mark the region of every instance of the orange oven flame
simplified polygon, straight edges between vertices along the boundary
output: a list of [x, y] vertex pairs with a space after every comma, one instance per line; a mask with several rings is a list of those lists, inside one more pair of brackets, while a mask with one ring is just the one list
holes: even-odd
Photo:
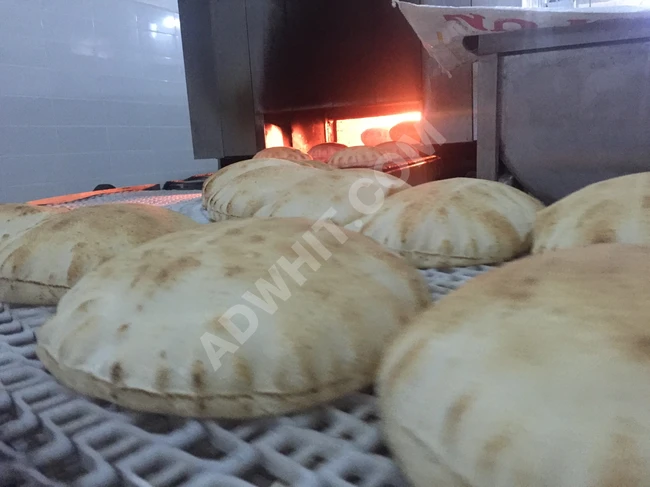
[[422, 117], [421, 112], [408, 112], [404, 113], [384, 116], [341, 120], [336, 120], [336, 142], [344, 144], [348, 146], [358, 146], [362, 145], [375, 146], [385, 142], [391, 141], [389, 133], [390, 129], [396, 125], [403, 122], [419, 122]]
[[285, 146], [282, 129], [276, 125], [270, 124], [265, 124], [265, 144], [266, 148], [281, 147]]

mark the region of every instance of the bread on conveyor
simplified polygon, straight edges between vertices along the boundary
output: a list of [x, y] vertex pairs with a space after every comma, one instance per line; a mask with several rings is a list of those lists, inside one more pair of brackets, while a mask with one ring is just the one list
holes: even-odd
[[650, 244], [650, 171], [615, 178], [595, 183], [567, 196], [539, 213], [534, 230], [533, 253], [539, 253], [562, 248], [581, 247], [594, 244], [607, 243]]
[[338, 143], [324, 143], [313, 146], [309, 151], [309, 155], [315, 160], [321, 161], [327, 163], [334, 154], [347, 147], [346, 145]]
[[376, 148], [364, 146], [355, 146], [343, 149], [333, 154], [329, 160], [328, 165], [339, 168], [358, 167], [372, 167], [381, 164], [384, 160], [383, 153], [376, 149]]
[[419, 316], [388, 350], [379, 372], [378, 389], [383, 429], [391, 449], [414, 487], [493, 487], [497, 486], [554, 487], [645, 487], [650, 485], [650, 347], [650, 301], [645, 298], [650, 292], [650, 248], [613, 243], [528, 257], [478, 276]]
[[242, 418], [279, 414], [307, 408], [365, 387], [373, 383], [381, 353], [394, 335], [431, 302], [428, 289], [419, 272], [365, 236], [344, 230], [330, 223], [294, 219], [255, 219], [224, 222], [166, 236], [123, 254], [86, 275], [61, 301], [55, 316], [38, 331], [38, 355], [50, 372], [66, 385], [88, 396], [104, 399], [136, 410], [201, 417]]
[[22, 218], [6, 218], [2, 216], [11, 213], [7, 207], [0, 206], [0, 236], [9, 235], [5, 238], [0, 237], [0, 303], [40, 306], [56, 305], [60, 298], [86, 273], [101, 263], [123, 252], [152, 239], [175, 231], [193, 228], [200, 226], [189, 218], [168, 210], [147, 205], [131, 204], [106, 204], [67, 211], [30, 209]]
[[514, 188], [504, 184], [485, 180], [465, 178], [457, 178], [432, 182], [413, 187], [388, 197], [379, 211], [363, 218], [361, 232], [403, 256], [414, 265], [421, 268], [462, 266], [501, 263], [519, 256], [530, 250], [532, 229], [535, 221], [536, 212], [544, 206], [537, 200]]
[[327, 213], [336, 224], [344, 225], [361, 218], [377, 202], [392, 194], [410, 187], [407, 183], [390, 175], [368, 169], [350, 169], [343, 171], [323, 171], [312, 168], [299, 166], [288, 161], [273, 159], [258, 159], [236, 163], [221, 169], [205, 182], [203, 190], [203, 204], [213, 222], [236, 218], [301, 217], [317, 220]]
[[290, 147], [273, 147], [271, 148], [267, 148], [260, 151], [252, 158], [255, 159], [282, 159], [296, 162], [303, 161], [311, 161], [313, 157], [297, 149]]
[[63, 212], [68, 210], [63, 208], [38, 206], [26, 204], [0, 204], [0, 247], [19, 234], [37, 225], [54, 214]]

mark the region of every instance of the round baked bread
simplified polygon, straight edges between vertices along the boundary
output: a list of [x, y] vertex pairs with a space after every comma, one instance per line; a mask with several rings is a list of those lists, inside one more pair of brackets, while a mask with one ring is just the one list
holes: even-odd
[[415, 269], [368, 238], [322, 222], [318, 224], [302, 219], [253, 219], [225, 222], [163, 237], [122, 255], [85, 276], [59, 303], [56, 315], [38, 331], [38, 355], [49, 371], [65, 384], [81, 393], [142, 411], [200, 417], [245, 418], [285, 413], [311, 407], [372, 384], [381, 355], [391, 338], [431, 302], [427, 286]]
[[309, 150], [309, 155], [314, 159], [322, 162], [327, 163], [332, 156], [339, 151], [346, 148], [347, 146], [343, 144], [337, 143], [322, 143], [324, 144], [319, 144], [313, 147]]
[[402, 159], [406, 161], [421, 158], [423, 155], [413, 146], [404, 142], [396, 142], [393, 141], [380, 144], [374, 147], [383, 154], [388, 156], [392, 159]]
[[383, 428], [390, 447], [415, 487], [483, 487], [506, 486], [545, 487], [645, 487], [650, 485], [650, 339], [649, 331], [650, 301], [644, 298], [650, 291], [650, 248], [607, 243], [582, 249], [564, 250], [526, 258], [477, 277], [415, 319], [412, 325], [397, 339], [386, 354], [379, 373], [378, 388]]
[[255, 159], [282, 159], [296, 162], [305, 161], [311, 161], [311, 156], [297, 149], [290, 147], [274, 147], [272, 148], [267, 148], [260, 151], [252, 158]]
[[176, 231], [196, 228], [199, 224], [181, 214], [153, 206], [134, 204], [106, 204], [60, 212], [47, 210], [33, 214], [35, 222], [43, 216], [47, 217], [0, 245], [0, 302], [38, 306], [56, 305], [59, 300], [81, 277], [101, 263], [123, 252], [157, 237]]
[[328, 161], [328, 165], [335, 167], [342, 168], [356, 167], [359, 168], [369, 168], [379, 164], [381, 164], [383, 154], [373, 147], [359, 146], [345, 148], [335, 153]]
[[567, 196], [539, 213], [534, 230], [533, 252], [538, 253], [562, 248], [581, 247], [594, 244], [607, 243], [650, 244], [650, 171], [611, 179], [593, 184]]
[[421, 268], [464, 266], [501, 263], [519, 256], [529, 251], [536, 214], [543, 206], [539, 201], [516, 189], [502, 183], [470, 178], [456, 178], [427, 183], [410, 188], [389, 197], [377, 212], [364, 217], [359, 231], [406, 258], [412, 264]]
[[11, 239], [15, 237], [19, 234], [39, 224], [54, 214], [61, 213], [68, 210], [63, 208], [38, 206], [26, 204], [0, 204], [0, 246], [4, 245]]
[[371, 128], [362, 132], [361, 136], [361, 140], [364, 145], [373, 147], [378, 145], [384, 142], [390, 141], [389, 130], [385, 128]]
[[325, 217], [340, 225], [345, 225], [364, 216], [374, 204], [395, 193], [410, 187], [407, 183], [390, 175], [368, 169], [337, 171], [324, 171], [299, 166], [287, 161], [258, 159], [235, 164], [218, 171], [205, 182], [203, 192], [203, 204], [211, 220], [220, 221], [229, 219], [281, 217], [301, 217], [317, 220]]

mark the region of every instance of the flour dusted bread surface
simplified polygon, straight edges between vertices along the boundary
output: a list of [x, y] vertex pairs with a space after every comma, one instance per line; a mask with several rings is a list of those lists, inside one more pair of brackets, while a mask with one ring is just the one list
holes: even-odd
[[594, 244], [607, 243], [650, 244], [650, 171], [611, 179], [590, 185], [564, 198], [540, 212], [535, 226], [533, 252], [538, 253], [562, 248], [581, 247]]
[[203, 204], [211, 220], [218, 221], [232, 219], [253, 217], [259, 209], [272, 202], [304, 179], [312, 177], [323, 172], [311, 167], [300, 166], [289, 161], [277, 159], [255, 159], [248, 161], [240, 162], [222, 169], [213, 175], [204, 183], [203, 194]]
[[[101, 263], [125, 251], [150, 240], [174, 231], [194, 228], [199, 225], [183, 215], [153, 206], [130, 204], [111, 204], [81, 208], [64, 212], [48, 211], [32, 214], [36, 223], [0, 245], [0, 302], [39, 306], [53, 305], [86, 273]], [[46, 214], [47, 218], [38, 219]]]
[[294, 185], [282, 194], [278, 194], [274, 201], [260, 208], [255, 217], [305, 217], [316, 220], [326, 217], [335, 223], [342, 226], [350, 224], [350, 229], [355, 231], [354, 224], [372, 210], [372, 206], [386, 198], [410, 187], [407, 183], [393, 176], [369, 169], [347, 169], [349, 170], [316, 174], [312, 178], [307, 178]]
[[67, 210], [53, 207], [47, 207], [24, 204], [0, 204], [0, 245], [24, 231], [29, 229], [39, 224], [53, 214], [61, 213]]
[[383, 162], [383, 153], [373, 147], [361, 146], [355, 146], [346, 148], [334, 153], [328, 162], [328, 165], [339, 168], [358, 167], [372, 167]]
[[647, 487], [650, 483], [650, 329], [648, 324], [650, 301], [644, 298], [650, 291], [650, 248], [605, 244], [582, 249], [571, 249], [525, 258], [475, 278], [418, 317], [387, 352], [379, 374], [378, 387], [385, 437], [414, 487], [492, 487], [496, 486], [555, 487]]
[[[380, 356], [390, 339], [430, 302], [427, 287], [418, 272], [368, 238], [333, 226], [313, 230], [313, 223], [303, 219], [229, 221], [167, 236], [126, 253], [87, 275], [61, 300], [56, 315], [38, 331], [38, 356], [59, 380], [82, 393], [139, 410], [203, 417], [245, 418], [294, 411], [332, 399], [369, 385], [374, 379]], [[219, 356], [220, 366], [215, 370], [201, 339], [210, 335], [214, 343], [226, 343], [236, 348]], [[233, 336], [221, 320], [233, 308], [232, 321], [244, 338]], [[290, 267], [298, 258], [295, 243], [302, 245], [307, 263], [292, 271]], [[303, 237], [308, 231], [321, 244], [319, 253]], [[236, 313], [244, 309], [252, 318]], [[222, 346], [211, 345], [215, 354]], [[254, 329], [249, 320], [258, 321]]]
[[[398, 178], [368, 169], [351, 169], [343, 171], [323, 171], [309, 167], [301, 167], [290, 162], [273, 159], [260, 159], [234, 164], [219, 171], [206, 181], [203, 190], [203, 204], [213, 221], [244, 218], [301, 217], [317, 220], [325, 216], [340, 225], [345, 225], [362, 217], [368, 206], [377, 201], [378, 194], [385, 197], [408, 188], [408, 184]], [[350, 193], [358, 197], [359, 204], [351, 200]]]
[[501, 183], [469, 178], [457, 178], [428, 183], [413, 187], [387, 198], [379, 211], [365, 217], [360, 231], [387, 247], [399, 253], [414, 265], [422, 268], [478, 265], [504, 262], [527, 252], [531, 244], [531, 235], [536, 213], [543, 206], [537, 200], [516, 189]]

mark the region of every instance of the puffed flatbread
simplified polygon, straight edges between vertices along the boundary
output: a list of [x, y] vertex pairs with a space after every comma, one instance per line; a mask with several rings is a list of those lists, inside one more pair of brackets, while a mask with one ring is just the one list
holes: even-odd
[[267, 148], [260, 151], [252, 158], [255, 159], [282, 159], [296, 162], [303, 161], [311, 161], [311, 156], [297, 149], [290, 147], [274, 147], [272, 148]]
[[538, 253], [564, 248], [581, 247], [602, 243], [650, 244], [650, 171], [611, 179], [590, 185], [562, 199], [539, 213], [534, 231], [533, 253]]
[[339, 168], [348, 168], [352, 167], [363, 168], [370, 168], [381, 164], [385, 159], [380, 151], [372, 147], [360, 146], [356, 147], [349, 147], [335, 153], [328, 161], [328, 165]]
[[365, 216], [360, 227], [355, 224], [356, 229], [401, 255], [414, 265], [421, 268], [464, 266], [501, 263], [529, 252], [532, 240], [532, 230], [537, 213], [543, 206], [539, 201], [520, 191], [502, 183], [470, 178], [456, 178], [422, 184], [388, 197], [376, 213]]
[[309, 155], [314, 159], [322, 162], [327, 163], [334, 154], [347, 147], [346, 145], [338, 143], [323, 143], [317, 145], [313, 147], [309, 150]]
[[344, 171], [321, 171], [313, 168], [301, 167], [286, 161], [258, 159], [235, 164], [219, 171], [206, 181], [203, 191], [203, 204], [210, 218], [214, 221], [245, 218], [302, 217], [317, 220], [324, 217], [341, 226], [362, 218], [379, 201], [410, 186], [402, 180], [380, 172], [367, 169], [348, 169]]
[[471, 280], [419, 316], [386, 352], [379, 374], [378, 391], [383, 430], [390, 448], [414, 487], [492, 487], [499, 486], [544, 487], [645, 487], [650, 485], [650, 345], [648, 329], [650, 281], [650, 248], [616, 244], [606, 244], [577, 249], [563, 250], [521, 259]]
[[40, 306], [53, 306], [85, 274], [103, 262], [123, 252], [150, 240], [175, 231], [196, 228], [199, 224], [181, 214], [153, 206], [134, 204], [107, 204], [76, 209], [72, 211], [35, 213], [36, 220], [46, 213], [46, 217], [30, 227], [10, 238], [0, 248], [0, 303]]
[[302, 219], [256, 219], [244, 221], [229, 221], [163, 237], [123, 254], [86, 275], [59, 303], [56, 315], [38, 331], [38, 355], [50, 372], [66, 385], [86, 395], [142, 411], [200, 417], [243, 418], [281, 414], [310, 407], [371, 385], [382, 353], [394, 335], [431, 302], [427, 286], [417, 271], [370, 239], [329, 224], [318, 224]]

